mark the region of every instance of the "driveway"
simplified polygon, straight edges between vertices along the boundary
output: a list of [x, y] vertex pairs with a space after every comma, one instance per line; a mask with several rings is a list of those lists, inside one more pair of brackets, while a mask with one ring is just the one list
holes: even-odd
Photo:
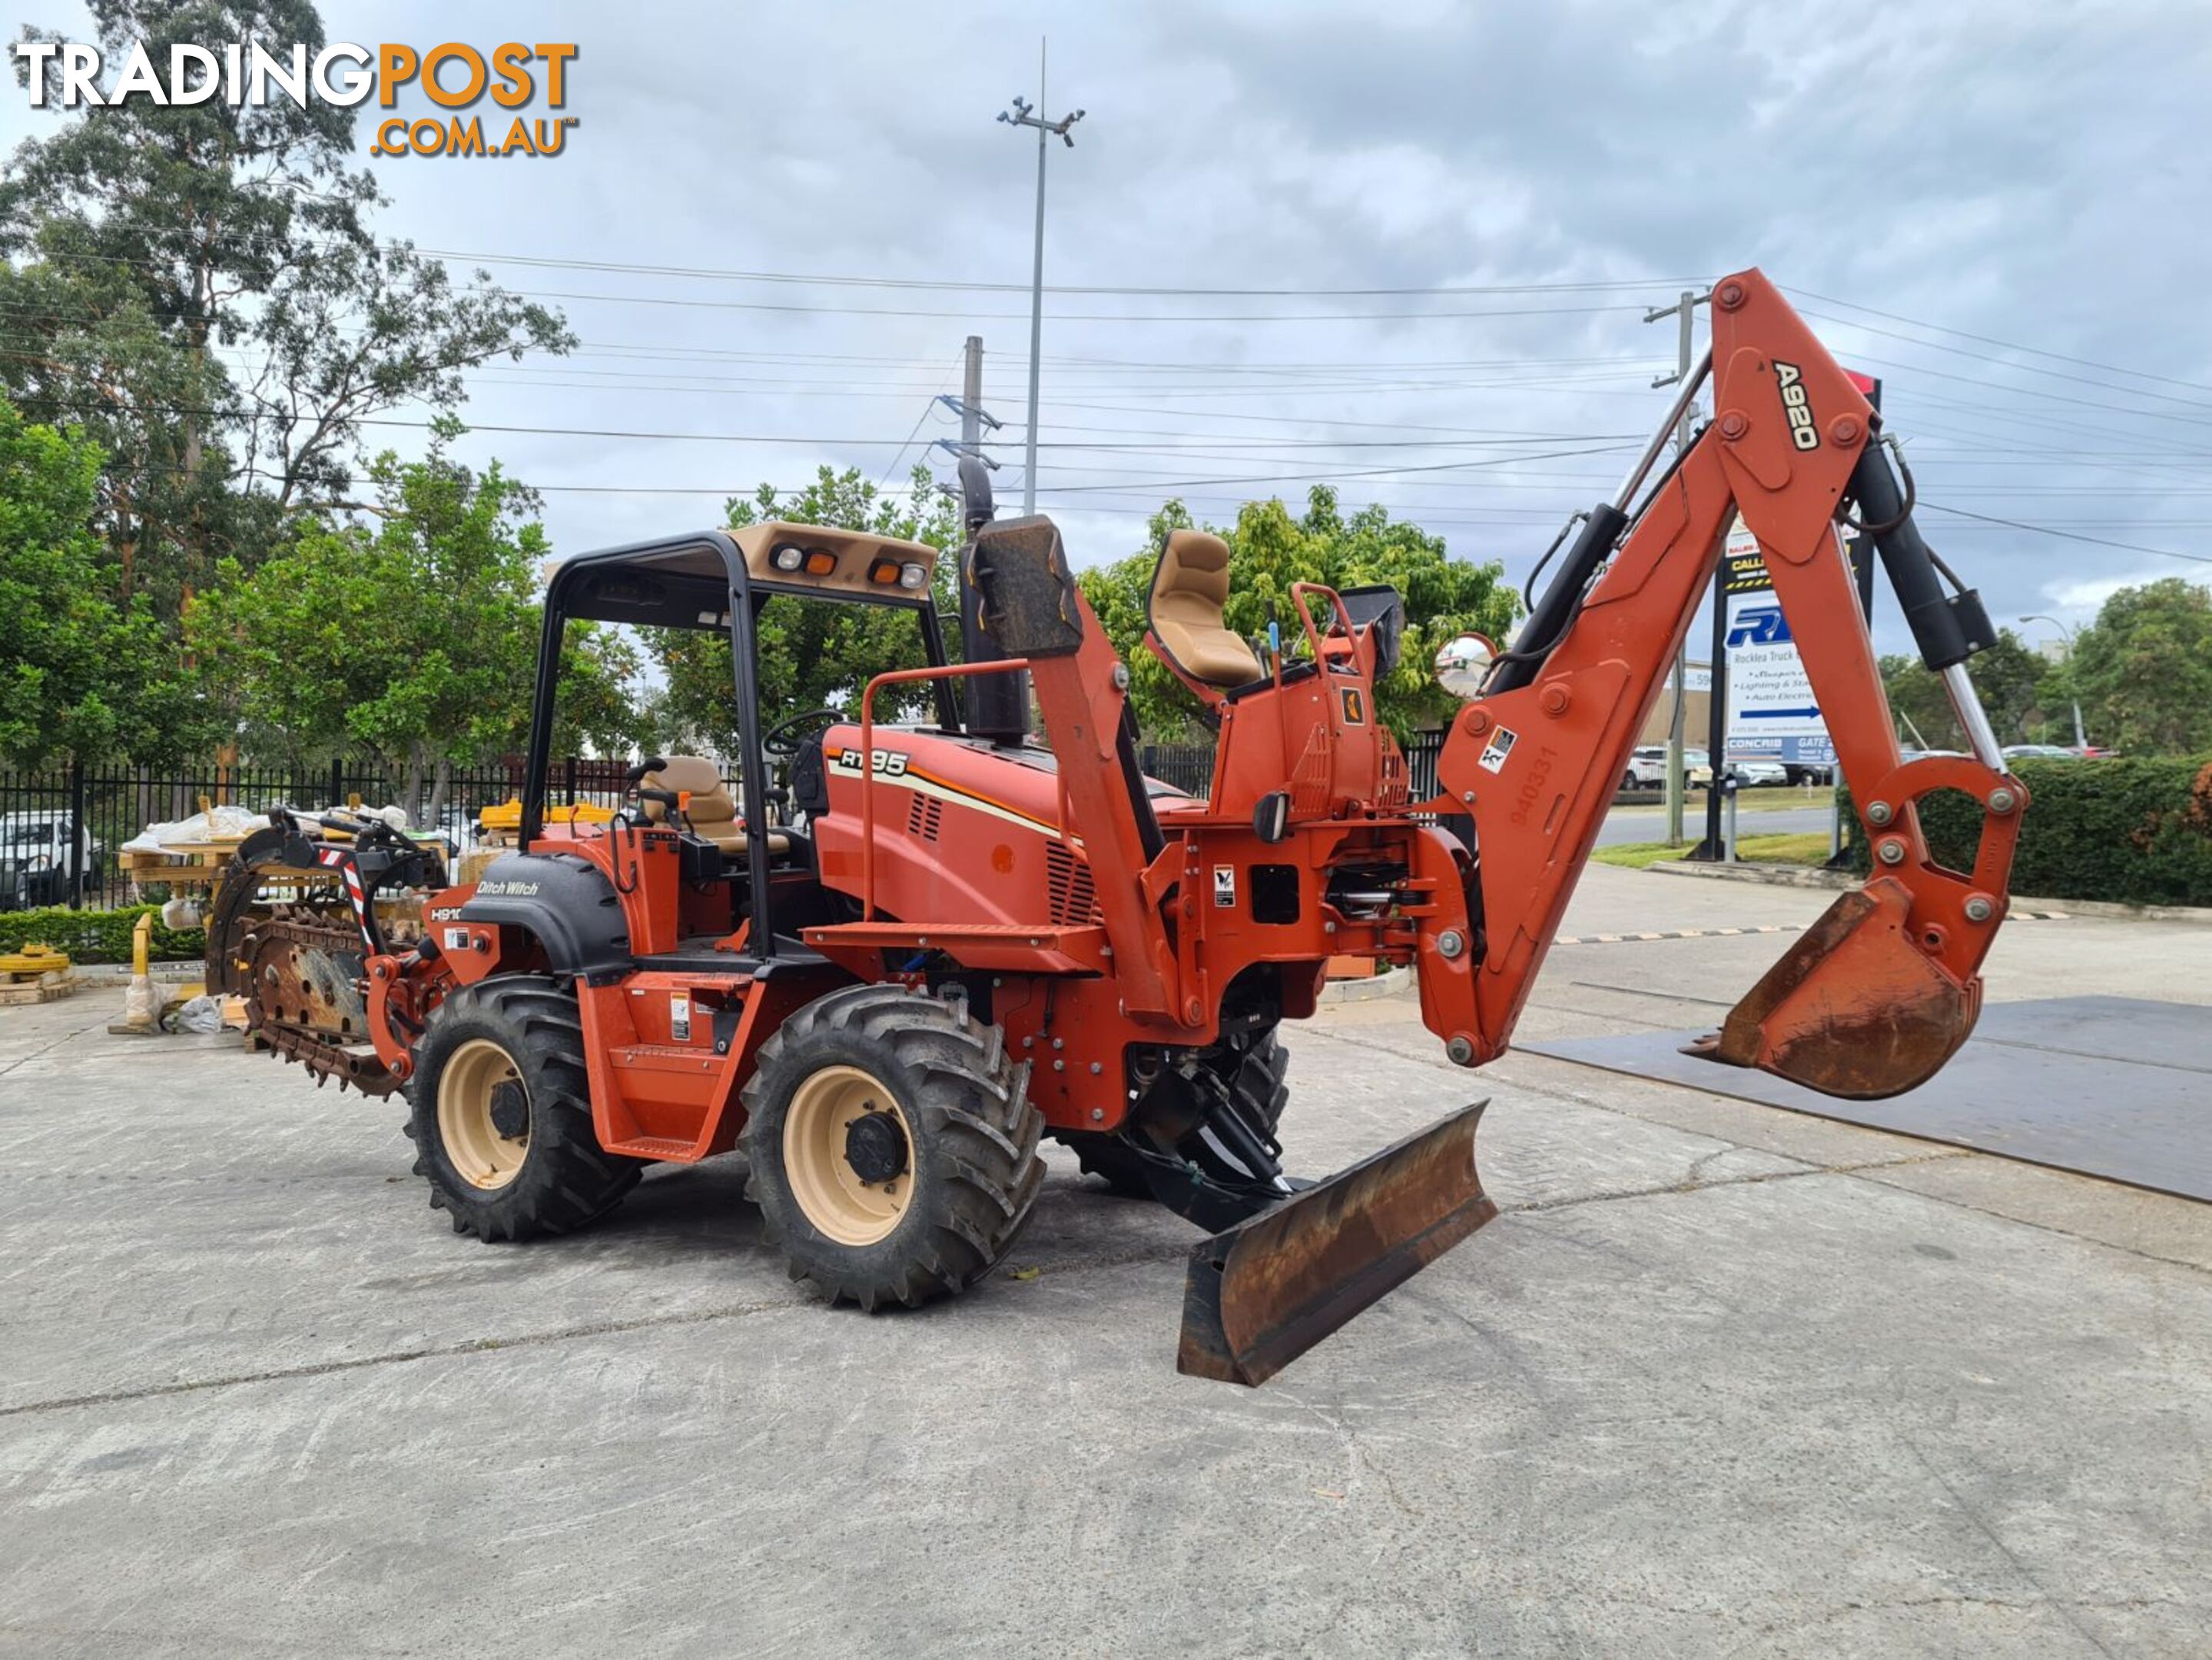
[[[1293, 1167], [1331, 1170], [1470, 1098], [1490, 1095], [1481, 1163], [1504, 1216], [1259, 1391], [1183, 1379], [1171, 1369], [1188, 1228], [1158, 1210], [1092, 1192], [1060, 1158], [1008, 1274], [946, 1306], [876, 1318], [806, 1302], [761, 1243], [735, 1160], [654, 1172], [605, 1225], [530, 1247], [482, 1247], [427, 1208], [394, 1104], [336, 1093], [221, 1040], [110, 1038], [108, 992], [0, 1018], [0, 1651], [30, 1655], [1268, 1653], [2197, 1655], [2212, 1623], [2212, 1219], [2203, 1206], [1523, 1055], [1474, 1078], [1445, 1064], [1406, 1000], [1337, 1006], [1294, 1033]], [[1673, 1026], [1746, 987], [1780, 941], [1735, 935], [1557, 947], [1524, 1025], [1531, 1035]], [[1993, 997], [2124, 981], [2203, 956], [2212, 933], [2153, 924], [2067, 921], [2008, 928], [1990, 976]], [[1575, 933], [1810, 920], [1828, 896], [1593, 867], [1569, 926]], [[2207, 995], [2168, 967], [2156, 995]]]

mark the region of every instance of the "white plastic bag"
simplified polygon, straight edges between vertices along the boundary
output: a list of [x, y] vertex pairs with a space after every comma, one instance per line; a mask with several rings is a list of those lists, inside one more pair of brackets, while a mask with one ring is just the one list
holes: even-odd
[[181, 1033], [217, 1033], [223, 1030], [221, 1000], [214, 995], [202, 994], [183, 1002], [171, 1012], [167, 1023], [171, 1030]]

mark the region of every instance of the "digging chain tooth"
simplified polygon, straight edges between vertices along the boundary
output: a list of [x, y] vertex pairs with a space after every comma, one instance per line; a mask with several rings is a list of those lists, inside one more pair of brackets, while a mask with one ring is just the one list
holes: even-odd
[[359, 1045], [366, 1030], [365, 977], [353, 972], [362, 946], [349, 915], [329, 915], [293, 904], [279, 904], [252, 930], [248, 1024], [250, 1037], [289, 1062], [303, 1063], [320, 1085], [333, 1078], [372, 1097], [392, 1094], [400, 1085], [378, 1058], [349, 1054], [348, 1045]]

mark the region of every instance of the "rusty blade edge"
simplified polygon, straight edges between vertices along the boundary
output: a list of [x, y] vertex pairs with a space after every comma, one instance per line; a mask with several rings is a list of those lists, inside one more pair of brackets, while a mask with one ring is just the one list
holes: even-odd
[[[1498, 1214], [1497, 1207], [1483, 1192], [1474, 1156], [1474, 1133], [1486, 1100], [1462, 1110], [1193, 1249], [1188, 1266], [1177, 1369], [1187, 1374], [1251, 1386], [1262, 1383]], [[1319, 1287], [1279, 1311], [1264, 1307], [1280, 1274], [1269, 1269], [1293, 1238], [1304, 1247], [1308, 1263], [1334, 1269]], [[1380, 1240], [1381, 1225], [1413, 1220], [1389, 1213], [1411, 1207], [1425, 1219], [1395, 1239]], [[1449, 1180], [1438, 1203], [1419, 1204], [1421, 1183]], [[1329, 1263], [1330, 1254], [1348, 1249], [1353, 1259], [1340, 1268]], [[1330, 1237], [1315, 1249], [1308, 1230], [1328, 1228]], [[1463, 1146], [1464, 1158], [1447, 1157], [1454, 1142]], [[1240, 1342], [1230, 1335], [1231, 1324], [1249, 1334]], [[1267, 1317], [1252, 1318], [1255, 1304]]]

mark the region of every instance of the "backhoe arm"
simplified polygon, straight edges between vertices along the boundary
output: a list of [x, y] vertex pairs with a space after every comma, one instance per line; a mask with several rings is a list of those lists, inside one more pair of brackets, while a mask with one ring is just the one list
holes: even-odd
[[[1520, 648], [1500, 658], [1484, 691], [1456, 720], [1438, 762], [1440, 789], [1476, 823], [1484, 950], [1471, 975], [1476, 1062], [1503, 1051], [1590, 851], [1626, 763], [1739, 513], [1758, 544], [1876, 855], [1876, 873], [1862, 891], [1846, 895], [1752, 991], [1701, 1053], [1765, 1068], [1829, 1093], [1864, 1098], [1899, 1092], [1930, 1076], [1970, 1032], [1979, 1003], [1978, 969], [2006, 909], [2005, 887], [2026, 792], [2007, 772], [1964, 670], [1964, 659], [1989, 642], [1989, 625], [1974, 595], [1946, 595], [1874, 434], [1875, 411], [1771, 284], [1753, 271], [1716, 285], [1711, 367], [1717, 416], [1673, 469], [1638, 500], [1658, 440], [1613, 505], [1598, 508], [1523, 631]], [[1847, 498], [1857, 503], [1930, 667], [1944, 676], [1977, 755], [1903, 762], [1835, 520]], [[1980, 801], [1988, 815], [1974, 870], [1954, 873], [1932, 860], [1913, 804], [1937, 788], [1959, 789]]]

